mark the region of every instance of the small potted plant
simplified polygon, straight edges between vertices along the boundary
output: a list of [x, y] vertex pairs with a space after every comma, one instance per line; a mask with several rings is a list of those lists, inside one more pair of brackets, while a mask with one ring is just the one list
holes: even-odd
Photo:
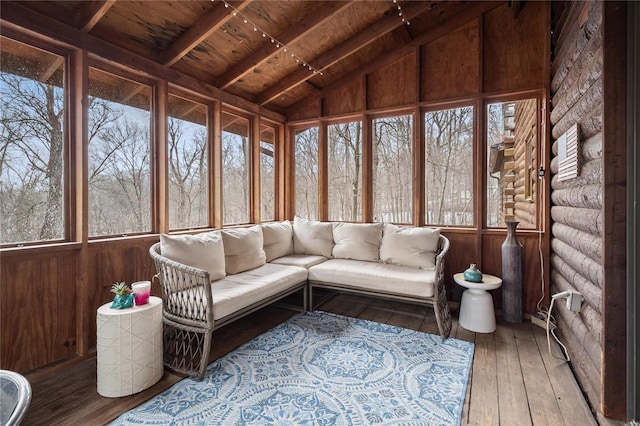
[[124, 282], [122, 282], [113, 284], [111, 288], [111, 292], [115, 294], [113, 302], [111, 306], [112, 309], [121, 309], [128, 308], [133, 306], [134, 299], [134, 295], [130, 287]]

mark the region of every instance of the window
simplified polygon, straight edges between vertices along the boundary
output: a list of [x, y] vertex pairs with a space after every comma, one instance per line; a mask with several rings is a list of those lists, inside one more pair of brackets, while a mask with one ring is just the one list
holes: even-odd
[[361, 221], [362, 216], [361, 201], [362, 175], [361, 171], [362, 157], [361, 153], [362, 149], [362, 123], [358, 121], [340, 124], [332, 124], [328, 126], [328, 177], [329, 181], [328, 192], [329, 220], [338, 221]]
[[473, 130], [474, 124], [473, 107], [464, 107], [425, 113], [425, 219], [427, 224], [436, 225], [473, 226]]
[[53, 54], [18, 42], [5, 37], [0, 37], [0, 51], [2, 55], [2, 66], [0, 72], [0, 91], [2, 98], [0, 116], [0, 243], [18, 243], [60, 240], [65, 239], [64, 206], [65, 100], [64, 80], [65, 76], [64, 57]]
[[205, 227], [209, 225], [208, 167], [207, 156], [207, 120], [208, 110], [207, 106], [200, 103], [169, 94], [168, 121], [167, 126], [169, 193], [169, 229], [183, 229]]
[[94, 68], [89, 68], [89, 77], [88, 139], [89, 171], [89, 236], [123, 235], [151, 231], [150, 170], [151, 87], [147, 85], [111, 74]]
[[412, 115], [405, 115], [375, 119], [373, 125], [373, 206], [374, 222], [412, 223]]
[[250, 219], [250, 196], [251, 192], [250, 179], [250, 159], [249, 120], [229, 113], [222, 113], [222, 158], [223, 202], [223, 225], [248, 223]]
[[275, 151], [276, 129], [262, 124], [260, 136], [260, 176], [261, 190], [260, 194], [261, 206], [261, 221], [271, 221], [275, 219], [275, 191], [276, 187], [275, 164]]
[[488, 227], [504, 227], [506, 221], [518, 221], [520, 228], [535, 228], [537, 224], [536, 198], [537, 190], [536, 176], [538, 151], [538, 112], [539, 108], [537, 98], [513, 101], [487, 104], [487, 207], [486, 218]]
[[301, 217], [311, 220], [318, 220], [318, 146], [319, 128], [317, 127], [295, 132], [295, 181], [296, 189], [295, 194], [296, 210], [296, 214]]

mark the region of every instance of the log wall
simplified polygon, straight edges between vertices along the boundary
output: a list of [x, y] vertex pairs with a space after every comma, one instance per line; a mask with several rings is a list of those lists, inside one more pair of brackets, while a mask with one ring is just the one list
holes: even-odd
[[[617, 238], [616, 224], [606, 218], [615, 214], [612, 206], [610, 215], [607, 200], [616, 189], [608, 189], [605, 176], [618, 174], [615, 156], [607, 157], [607, 147], [615, 153], [619, 138], [616, 134], [605, 145], [605, 118], [616, 124], [620, 112], [611, 113], [618, 104], [615, 96], [605, 96], [605, 81], [604, 62], [605, 54], [603, 9], [618, 7], [613, 3], [591, 1], [587, 2], [565, 2], [562, 11], [559, 6], [553, 22], [555, 43], [551, 85], [552, 97], [550, 117], [553, 144], [551, 166], [551, 218], [553, 223], [551, 241], [551, 293], [570, 290], [580, 292], [584, 298], [580, 312], [569, 311], [563, 303], [555, 304], [553, 314], [558, 318], [560, 335], [567, 347], [575, 373], [590, 402], [602, 415], [623, 419], [625, 411], [618, 408], [624, 399], [624, 341], [619, 339], [620, 332], [614, 330], [624, 330], [619, 297], [608, 298], [607, 293], [614, 295], [624, 291], [624, 279], [610, 280], [606, 276], [615, 274], [618, 267], [605, 257], [607, 250], [615, 251], [614, 245], [624, 246]], [[558, 181], [558, 146], [555, 140], [577, 122], [579, 126], [579, 177], [564, 181]], [[608, 321], [605, 313], [613, 308], [619, 312]], [[620, 41], [612, 40], [609, 45], [615, 52]], [[607, 334], [619, 337], [607, 340]], [[614, 236], [607, 242], [607, 234]], [[613, 69], [621, 64], [612, 64]]]
[[514, 184], [515, 192], [515, 209], [515, 220], [519, 222], [519, 228], [535, 229], [537, 224], [537, 205], [540, 201], [539, 198], [537, 172], [539, 163], [538, 159], [538, 136], [536, 122], [538, 120], [537, 103], [534, 98], [526, 101], [518, 102], [516, 108], [516, 126], [514, 130], [515, 136], [514, 156], [516, 179]]
[[554, 141], [575, 123], [580, 123], [580, 143], [581, 171], [579, 177], [558, 183], [557, 141], [552, 145], [551, 175], [552, 199], [551, 216], [552, 220], [551, 259], [551, 292], [556, 293], [568, 290], [577, 291], [585, 296], [585, 305], [589, 307], [578, 312], [568, 311], [563, 303], [556, 303], [553, 313], [558, 317], [561, 337], [567, 346], [575, 372], [592, 406], [598, 406], [600, 401], [602, 305], [602, 270], [601, 263], [602, 233], [602, 119], [598, 120], [599, 125], [583, 127], [582, 122], [586, 117], [601, 115], [603, 100], [602, 96], [584, 96], [588, 93], [601, 92], [602, 84], [602, 39], [601, 35], [602, 7], [600, 2], [570, 2], [562, 13], [566, 15], [563, 26], [554, 30], [559, 38], [554, 50], [555, 59], [552, 64], [552, 100], [550, 116], [552, 135]]

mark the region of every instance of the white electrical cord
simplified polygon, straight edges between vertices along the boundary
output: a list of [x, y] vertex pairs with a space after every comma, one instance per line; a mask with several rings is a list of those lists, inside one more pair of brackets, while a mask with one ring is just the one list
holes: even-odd
[[[542, 228], [538, 232], [538, 246], [541, 270], [541, 297], [538, 301], [536, 305], [538, 312], [544, 315], [548, 318], [550, 317], [549, 312], [546, 307], [542, 307], [541, 304], [545, 297], [544, 258], [542, 247]], [[538, 211], [543, 213], [540, 216], [540, 222], [539, 226], [542, 227], [542, 222], [543, 220], [542, 215], [544, 212], [545, 203], [543, 185], [541, 184], [538, 188], [539, 207], [540, 207]], [[539, 181], [542, 182], [544, 178], [543, 176], [539, 176]]]
[[[569, 292], [565, 292], [556, 294], [552, 297], [546, 321], [546, 333], [548, 346], [548, 350], [551, 355], [558, 359], [569, 362], [570, 359], [567, 348], [565, 346], [559, 339], [555, 333], [555, 330], [550, 330], [550, 321], [552, 317], [551, 313], [553, 308], [554, 303], [556, 298], [569, 296]], [[554, 354], [551, 349], [550, 334], [551, 334], [560, 346], [561, 346], [566, 357], [560, 357]]]

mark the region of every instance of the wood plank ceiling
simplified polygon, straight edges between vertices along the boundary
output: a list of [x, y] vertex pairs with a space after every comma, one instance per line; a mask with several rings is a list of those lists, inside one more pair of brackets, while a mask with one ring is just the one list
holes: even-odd
[[408, 1], [404, 0], [314, 1], [301, 0], [279, 1], [208, 1], [145, 1], [107, 0], [103, 1], [20, 1], [20, 5], [126, 50], [272, 110], [285, 114], [305, 100], [315, 97], [323, 90], [352, 80], [372, 63], [382, 63], [385, 58], [416, 47], [416, 41], [429, 39], [431, 34], [441, 34], [444, 27], [451, 31], [461, 15], [469, 15], [497, 4], [460, 1]]

